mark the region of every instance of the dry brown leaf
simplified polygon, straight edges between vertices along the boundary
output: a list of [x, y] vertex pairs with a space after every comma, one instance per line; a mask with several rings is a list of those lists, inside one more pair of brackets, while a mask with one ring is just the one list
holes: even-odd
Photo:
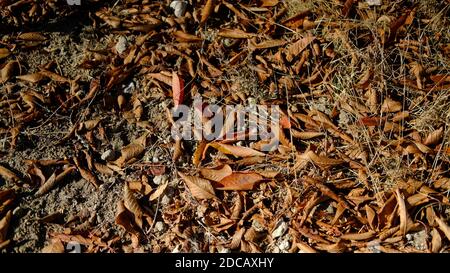
[[186, 33], [182, 31], [175, 31], [174, 34], [175, 38], [180, 41], [183, 42], [201, 42], [203, 39], [194, 35]]
[[1, 176], [6, 180], [13, 182], [16, 182], [20, 180], [18, 176], [16, 174], [5, 167], [1, 165], [0, 166], [0, 176]]
[[208, 168], [204, 168], [200, 169], [200, 172], [204, 178], [205, 178], [212, 181], [218, 182], [224, 178], [232, 174], [233, 172], [230, 166], [228, 165], [224, 165], [220, 168], [213, 168], [215, 169]]
[[446, 224], [444, 220], [442, 218], [438, 217], [437, 216], [435, 220], [437, 223], [439, 228], [444, 234], [447, 238], [449, 241], [450, 239], [450, 226]]
[[149, 200], [151, 201], [155, 200], [161, 196], [164, 192], [168, 185], [168, 182], [166, 182], [164, 183], [159, 185], [157, 189], [150, 195]]
[[124, 205], [134, 216], [134, 220], [138, 227], [142, 229], [143, 225], [143, 217], [144, 213], [142, 209], [138, 203], [133, 193], [129, 188], [127, 184], [128, 183], [125, 183], [124, 188]]
[[218, 187], [215, 187], [220, 190], [235, 190], [240, 191], [251, 190], [255, 187], [256, 183], [260, 182], [263, 178], [263, 177], [257, 173], [249, 172], [233, 172], [232, 174], [224, 178], [217, 183]]
[[257, 35], [252, 33], [247, 33], [239, 29], [224, 29], [219, 31], [218, 35], [222, 37], [228, 38], [239, 39], [248, 39], [253, 37]]
[[268, 48], [279, 47], [284, 45], [288, 42], [285, 40], [266, 40], [268, 41], [264, 41], [258, 44], [254, 44], [250, 43], [250, 48], [253, 49], [266, 49]]
[[301, 242], [296, 242], [296, 246], [303, 252], [301, 253], [317, 253], [319, 252], [312, 247], [305, 243]]
[[45, 76], [38, 72], [36, 73], [30, 74], [18, 76], [15, 77], [20, 80], [29, 82], [33, 83], [37, 83], [46, 78]]
[[175, 140], [174, 150], [172, 158], [172, 160], [176, 162], [182, 155], [183, 153], [181, 142], [181, 139], [176, 139], [178, 140]]
[[91, 172], [90, 171], [78, 166], [78, 170], [81, 176], [87, 181], [91, 183], [94, 187], [98, 189], [100, 185], [100, 183], [96, 176]]
[[214, 189], [209, 180], [203, 179], [198, 177], [190, 176], [184, 174], [180, 172], [178, 172], [179, 175], [184, 181], [188, 187], [193, 197], [200, 199], [218, 199], [215, 195]]
[[315, 40], [315, 37], [313, 36], [308, 36], [301, 38], [301, 39], [294, 43], [289, 46], [286, 51], [286, 60], [290, 62], [297, 56], [299, 56], [302, 51], [309, 46], [310, 43]]
[[128, 145], [121, 149], [121, 156], [115, 161], [114, 162], [115, 164], [121, 167], [123, 166], [129, 161], [138, 157], [144, 152], [145, 148], [143, 145], [136, 143], [132, 143]]
[[6, 213], [6, 214], [0, 221], [0, 243], [4, 242], [6, 240], [7, 232], [8, 234], [8, 229], [12, 216], [12, 212], [11, 210]]
[[441, 236], [436, 228], [433, 228], [431, 231], [431, 235], [432, 239], [431, 244], [431, 252], [434, 253], [439, 253], [439, 252], [442, 247], [442, 240]]
[[201, 16], [200, 23], [202, 25], [207, 21], [214, 8], [215, 4], [215, 0], [207, 0], [207, 1], [201, 12]]
[[364, 241], [370, 239], [376, 235], [376, 232], [374, 231], [366, 231], [368, 232], [360, 233], [348, 233], [341, 236], [340, 238], [344, 240]]
[[43, 35], [37, 32], [29, 32], [27, 33], [20, 34], [17, 38], [20, 40], [31, 41], [45, 41], [47, 38]]
[[237, 157], [246, 157], [261, 156], [265, 156], [265, 154], [263, 153], [247, 147], [237, 146], [215, 142], [211, 143], [210, 143], [206, 146], [210, 146], [216, 149], [225, 154], [229, 154], [233, 155]]
[[393, 100], [389, 98], [386, 98], [383, 103], [381, 107], [381, 112], [386, 112], [390, 113], [391, 112], [398, 112], [402, 110], [402, 105], [400, 102]]
[[435, 145], [439, 143], [443, 135], [444, 131], [443, 132], [443, 127], [440, 128], [430, 133], [426, 138], [423, 143], [423, 144], [428, 146], [431, 145]]
[[183, 104], [182, 103], [184, 99], [184, 83], [183, 79], [181, 79], [175, 71], [172, 74], [172, 88], [174, 104], [175, 107], [181, 104]]
[[115, 223], [120, 226], [121, 226], [128, 232], [138, 237], [140, 233], [134, 223], [134, 219], [133, 213], [127, 210], [124, 204], [124, 201], [120, 200], [122, 201], [118, 201], [117, 206], [117, 211], [115, 219]]
[[229, 246], [231, 250], [235, 249], [238, 249], [241, 243], [242, 239], [243, 236], [246, 230], [244, 227], [240, 227], [242, 228], [235, 232], [235, 234], [233, 236]]
[[301, 132], [294, 129], [291, 130], [292, 135], [294, 138], [298, 138], [304, 140], [306, 140], [318, 137], [324, 135], [324, 133], [320, 132]]
[[6, 58], [7, 57], [11, 54], [9, 50], [6, 48], [0, 48], [0, 59]]
[[408, 219], [408, 213], [406, 209], [406, 206], [405, 201], [398, 188], [395, 190], [395, 194], [397, 199], [398, 208], [398, 212], [400, 219], [400, 230], [402, 234], [402, 236], [405, 236], [407, 231]]
[[52, 239], [50, 243], [44, 247], [41, 251], [41, 253], [63, 253], [65, 252], [65, 248], [61, 240], [55, 238], [53, 239]]
[[76, 168], [75, 166], [70, 166], [63, 170], [64, 171], [57, 175], [54, 172], [51, 177], [39, 188], [35, 195], [39, 196], [44, 194], [51, 190], [56, 184], [63, 180], [63, 178], [72, 173]]
[[16, 61], [8, 61], [5, 66], [1, 69], [0, 74], [0, 81], [1, 83], [5, 83], [7, 81], [14, 75], [14, 71], [15, 71], [18, 65], [18, 62]]

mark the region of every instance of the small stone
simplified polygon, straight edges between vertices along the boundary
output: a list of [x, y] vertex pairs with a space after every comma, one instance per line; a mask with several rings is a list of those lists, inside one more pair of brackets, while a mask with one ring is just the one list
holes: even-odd
[[280, 221], [275, 229], [273, 230], [271, 235], [273, 239], [280, 237], [286, 232], [288, 228], [288, 224], [286, 222], [282, 221]]
[[161, 232], [161, 233], [165, 231], [165, 224], [161, 221], [159, 221], [155, 223], [155, 227], [154, 227], [157, 232]]
[[169, 196], [165, 195], [164, 195], [161, 200], [161, 205], [162, 205], [164, 206], [169, 204], [171, 200], [171, 198]]
[[115, 48], [119, 55], [120, 54], [121, 54], [126, 51], [127, 47], [127, 41], [125, 37], [124, 36], [120, 36], [117, 43], [116, 42]]
[[101, 156], [101, 159], [106, 161], [110, 161], [114, 160], [115, 156], [115, 152], [113, 150], [109, 149], [110, 150], [106, 150]]
[[288, 252], [288, 251], [290, 248], [290, 244], [289, 240], [285, 239], [283, 240], [278, 244], [278, 248], [279, 248], [281, 252]]
[[187, 2], [185, 1], [181, 1], [177, 0], [171, 2], [170, 6], [174, 11], [174, 15], [177, 17], [183, 17], [186, 11], [187, 7]]

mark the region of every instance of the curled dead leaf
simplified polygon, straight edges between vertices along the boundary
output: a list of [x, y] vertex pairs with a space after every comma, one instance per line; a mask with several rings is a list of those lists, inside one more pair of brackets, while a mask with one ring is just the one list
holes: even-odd
[[207, 145], [212, 147], [216, 149], [225, 154], [229, 154], [233, 155], [237, 157], [246, 157], [261, 156], [265, 156], [265, 154], [263, 153], [247, 147], [229, 145], [229, 144], [220, 143], [216, 142], [212, 142]]

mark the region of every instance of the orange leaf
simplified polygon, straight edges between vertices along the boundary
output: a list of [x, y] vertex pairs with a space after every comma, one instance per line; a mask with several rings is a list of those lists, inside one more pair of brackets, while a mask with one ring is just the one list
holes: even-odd
[[184, 96], [184, 83], [183, 79], [179, 78], [176, 72], [173, 72], [172, 75], [172, 88], [174, 103], [175, 106], [177, 106], [183, 102]]
[[203, 179], [198, 177], [190, 176], [184, 174], [180, 172], [178, 172], [179, 176], [183, 179], [191, 192], [192, 196], [199, 199], [218, 199], [215, 195], [214, 189], [209, 180]]
[[242, 172], [233, 172], [232, 174], [224, 178], [218, 182], [219, 187], [216, 189], [223, 190], [252, 190], [257, 182], [261, 181], [263, 178], [262, 176], [256, 173]]
[[265, 154], [263, 153], [250, 148], [238, 146], [234, 146], [232, 145], [214, 142], [209, 144], [207, 145], [209, 145], [225, 154], [230, 154], [239, 157], [244, 157], [261, 156], [265, 156]]

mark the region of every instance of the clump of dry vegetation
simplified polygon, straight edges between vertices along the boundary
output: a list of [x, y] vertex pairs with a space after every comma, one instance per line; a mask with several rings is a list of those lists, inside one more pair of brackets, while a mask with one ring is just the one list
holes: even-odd
[[[449, 1], [323, 0], [222, 0], [154, 1], [143, 0], [85, 1], [81, 7], [68, 6], [66, 1], [28, 1], [0, 0], [2, 21], [0, 51], [0, 250], [6, 252], [64, 252], [68, 243], [79, 242], [85, 252], [446, 252], [450, 249], [449, 171], [450, 149], [450, 65]], [[262, 149], [267, 140], [173, 140], [170, 129], [174, 120], [169, 109], [180, 104], [191, 105], [195, 96], [200, 96], [206, 104], [231, 105], [278, 105], [282, 112], [279, 124], [271, 129], [278, 132], [280, 145], [269, 152]]]

